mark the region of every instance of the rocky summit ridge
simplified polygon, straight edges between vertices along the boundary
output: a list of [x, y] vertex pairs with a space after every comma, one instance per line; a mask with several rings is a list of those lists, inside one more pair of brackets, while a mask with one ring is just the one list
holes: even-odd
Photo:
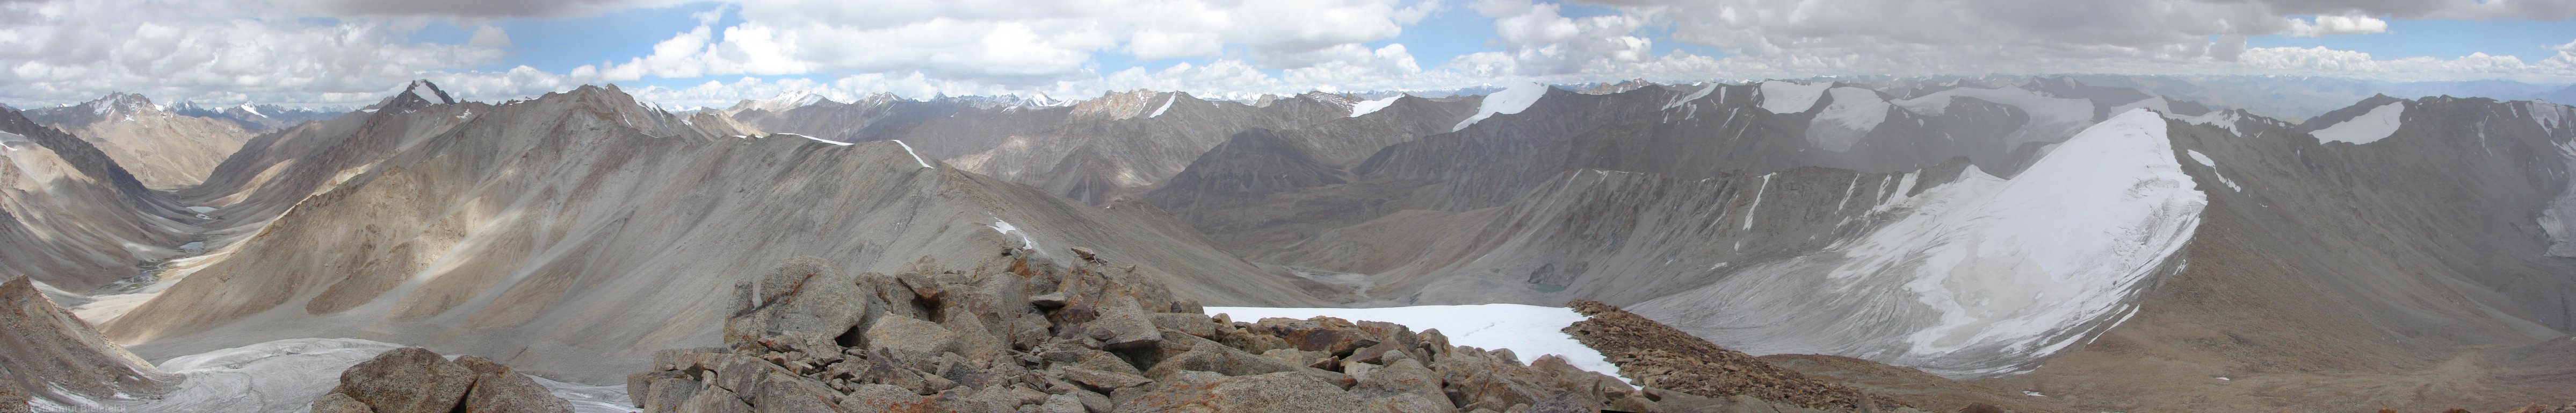
[[1658, 411], [1653, 398], [1612, 377], [1574, 368], [1561, 358], [1547, 355], [1524, 364], [1510, 350], [1452, 346], [1437, 329], [1417, 332], [1395, 324], [1327, 318], [1235, 321], [1226, 315], [1205, 316], [1194, 300], [1174, 298], [1161, 281], [1073, 247], [1075, 260], [1054, 260], [1023, 249], [1005, 249], [971, 266], [949, 268], [927, 259], [902, 272], [848, 274], [816, 258], [795, 258], [765, 275], [736, 285], [723, 347], [668, 350], [656, 354], [652, 371], [629, 375], [627, 389], [635, 405], [649, 412], [840, 411], [1109, 412], [1531, 411], [1535, 412]]

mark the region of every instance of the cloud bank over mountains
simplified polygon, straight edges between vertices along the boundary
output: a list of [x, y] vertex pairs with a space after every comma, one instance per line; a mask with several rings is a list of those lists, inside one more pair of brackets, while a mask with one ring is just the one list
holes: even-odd
[[[1596, 0], [1560, 3], [1519, 0], [1326, 0], [1302, 1], [1157, 0], [890, 0], [886, 1], [742, 0], [711, 4], [652, 0], [585, 0], [564, 2], [332, 0], [21, 0], [0, 2], [0, 102], [25, 105], [76, 103], [112, 91], [140, 92], [170, 100], [336, 105], [361, 104], [391, 92], [409, 78], [431, 78], [468, 99], [495, 100], [534, 95], [590, 83], [627, 83], [639, 96], [669, 105], [714, 105], [791, 90], [812, 90], [841, 98], [885, 91], [905, 96], [1009, 94], [1082, 97], [1146, 87], [1230, 99], [1308, 91], [1444, 90], [1519, 82], [1684, 81], [1866, 74], [1952, 75], [2065, 73], [2324, 76], [2376, 80], [2512, 80], [2536, 83], [2576, 83], [2576, 39], [2548, 49], [2553, 54], [2388, 58], [2324, 47], [2247, 47], [2247, 37], [2319, 37], [2388, 34], [2390, 20], [2576, 19], [2576, 1], [2502, 0], [2378, 1], [2246, 0], [2041, 1], [2033, 0], [1756, 0], [1752, 1]], [[626, 10], [698, 7], [695, 24], [650, 42], [648, 53], [552, 71], [523, 64], [502, 21], [574, 19]], [[420, 41], [418, 34], [439, 24], [466, 30], [461, 41]]]

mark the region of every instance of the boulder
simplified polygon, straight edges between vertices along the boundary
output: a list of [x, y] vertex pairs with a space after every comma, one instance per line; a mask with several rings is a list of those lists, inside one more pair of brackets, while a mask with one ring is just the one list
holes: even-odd
[[[372, 413], [373, 411], [370, 407], [343, 393], [328, 393], [314, 402], [310, 408], [310, 413]], [[0, 408], [0, 412], [10, 411], [4, 408]], [[25, 412], [22, 402], [22, 409], [16, 412]]]
[[[1454, 406], [1443, 392], [1441, 378], [1432, 370], [1415, 360], [1399, 356], [1385, 366], [1351, 370], [1356, 383], [1351, 391], [1360, 397], [1370, 399], [1384, 399], [1407, 395], [1414, 396], [1442, 410], [1455, 410]], [[1408, 406], [1416, 403], [1401, 403]]]
[[541, 385], [504, 365], [484, 358], [469, 355], [459, 357], [455, 362], [475, 373], [473, 383], [462, 404], [463, 411], [470, 413], [494, 412], [565, 413], [573, 412], [570, 403], [554, 395]]
[[1155, 327], [1178, 330], [1193, 336], [1205, 338], [1214, 336], [1220, 325], [1207, 316], [1196, 313], [1155, 313], [1148, 316]]
[[1090, 391], [1105, 393], [1120, 389], [1137, 386], [1152, 382], [1152, 380], [1133, 374], [1096, 370], [1077, 367], [1061, 369], [1063, 379], [1085, 387]]
[[1088, 323], [1092, 336], [1102, 342], [1102, 348], [1113, 351], [1143, 349], [1160, 344], [1163, 338], [1152, 320], [1142, 309], [1135, 299], [1123, 296], [1112, 296], [1107, 301], [1107, 305], [1101, 307], [1100, 317]]
[[927, 412], [936, 411], [936, 398], [919, 394], [909, 389], [891, 385], [877, 384], [861, 384], [853, 387], [851, 391], [845, 395], [839, 405], [842, 410], [857, 412]]
[[1185, 346], [1186, 350], [1163, 356], [1161, 360], [1143, 375], [1149, 378], [1162, 379], [1181, 371], [1211, 372], [1228, 376], [1244, 376], [1286, 372], [1314, 376], [1327, 381], [1333, 381], [1339, 374], [1331, 372], [1288, 363], [1273, 358], [1256, 355], [1210, 341], [1170, 331], [1165, 339]]
[[708, 387], [697, 393], [670, 411], [680, 413], [753, 413], [751, 406], [736, 395], [735, 393], [719, 387]]
[[752, 390], [755, 413], [829, 412], [835, 410], [836, 399], [841, 394], [816, 383], [800, 379], [794, 375], [772, 372], [764, 375], [758, 385]]
[[1115, 412], [1197, 412], [1286, 413], [1351, 412], [1363, 410], [1363, 401], [1334, 384], [1311, 375], [1295, 373], [1279, 373], [1229, 377], [1206, 372], [1188, 372], [1174, 375], [1172, 380], [1143, 388], [1147, 390], [1120, 401]]
[[474, 382], [474, 372], [451, 362], [434, 352], [418, 347], [404, 347], [385, 352], [373, 359], [354, 365], [341, 374], [339, 386], [333, 390], [368, 406], [376, 413], [447, 413], [456, 408]]
[[948, 350], [955, 334], [938, 324], [927, 321], [889, 313], [880, 313], [864, 334], [866, 347], [872, 351], [882, 350], [901, 358], [923, 358], [932, 357]]

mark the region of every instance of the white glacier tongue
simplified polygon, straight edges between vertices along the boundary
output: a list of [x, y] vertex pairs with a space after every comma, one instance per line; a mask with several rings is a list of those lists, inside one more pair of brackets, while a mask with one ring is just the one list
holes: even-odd
[[1476, 305], [1435, 305], [1379, 308], [1277, 308], [1255, 307], [1205, 307], [1206, 315], [1227, 314], [1235, 321], [1254, 322], [1264, 318], [1289, 318], [1302, 320], [1318, 316], [1327, 316], [1353, 321], [1378, 321], [1403, 325], [1416, 332], [1437, 328], [1453, 344], [1489, 349], [1510, 348], [1526, 363], [1546, 353], [1563, 356], [1573, 367], [1619, 377], [1617, 368], [1596, 350], [1584, 345], [1560, 330], [1588, 318], [1568, 308], [1510, 304], [1481, 304]]
[[1535, 83], [1520, 83], [1490, 94], [1483, 98], [1477, 113], [1455, 125], [1451, 131], [1462, 130], [1473, 124], [1497, 114], [1516, 114], [1525, 110], [1543, 97], [1552, 88]]
[[1829, 82], [1809, 85], [1775, 80], [1762, 82], [1759, 89], [1762, 102], [1759, 107], [1777, 114], [1801, 113], [1809, 110], [1820, 97], [1833, 85]]
[[2311, 134], [2321, 142], [2346, 142], [2356, 144], [2366, 144], [2389, 137], [2399, 128], [2405, 107], [2405, 101], [2388, 103], [2373, 109], [2364, 114], [2349, 120], [2331, 125]]
[[2082, 131], [2011, 180], [2001, 180], [1970, 167], [1956, 181], [1926, 190], [1889, 211], [1900, 216], [1865, 235], [1841, 241], [1821, 252], [1753, 266], [1704, 287], [1643, 302], [1632, 310], [1738, 350], [1756, 354], [1815, 353], [1862, 357], [1952, 377], [1982, 377], [2023, 371], [2111, 326], [2135, 309], [2133, 298], [2191, 236], [2208, 201], [2181, 167], [2166, 134], [2166, 120], [2152, 112], [2133, 109]]

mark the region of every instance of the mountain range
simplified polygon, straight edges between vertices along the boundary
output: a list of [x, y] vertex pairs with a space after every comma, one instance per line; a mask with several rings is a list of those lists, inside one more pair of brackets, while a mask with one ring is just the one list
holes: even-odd
[[[41, 295], [75, 323], [28, 303], [18, 318], [54, 334], [21, 348], [43, 348], [133, 375], [65, 375], [0, 368], [17, 391], [69, 404], [156, 390], [143, 363], [296, 339], [353, 338], [485, 357], [550, 380], [608, 386], [663, 367], [656, 351], [722, 345], [748, 282], [798, 256], [853, 273], [925, 275], [1021, 253], [1148, 275], [1177, 298], [1219, 307], [1322, 307], [1606, 303], [1725, 348], [1758, 355], [1846, 356], [1856, 364], [1772, 359], [1783, 366], [1917, 369], [1894, 384], [1850, 380], [1863, 389], [1975, 387], [2024, 391], [2031, 410], [2185, 411], [2503, 408], [2576, 399], [2576, 338], [2576, 109], [2542, 100], [2314, 93], [2267, 104], [2242, 98], [2261, 90], [2327, 90], [2328, 80], [2079, 76], [1960, 79], [1820, 79], [1686, 84], [1504, 85], [1481, 94], [1305, 94], [1239, 102], [1140, 89], [1088, 99], [873, 96], [846, 103], [800, 93], [718, 109], [671, 112], [608, 85], [495, 104], [459, 100], [425, 80], [360, 110], [298, 122], [271, 107], [221, 111], [164, 108], [127, 93], [61, 109], [1, 110], [0, 273], [29, 275], [26, 286], [0, 285], [0, 301]], [[2306, 102], [2343, 97], [2332, 109]]]

